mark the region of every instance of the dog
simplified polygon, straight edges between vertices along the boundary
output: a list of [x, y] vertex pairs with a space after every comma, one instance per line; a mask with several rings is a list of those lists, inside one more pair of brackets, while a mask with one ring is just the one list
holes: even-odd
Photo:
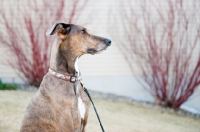
[[80, 81], [81, 79], [79, 70], [77, 64], [80, 57], [85, 54], [96, 54], [107, 49], [107, 47], [111, 45], [111, 40], [101, 37], [95, 36], [89, 33], [87, 29], [81, 26], [69, 24], [58, 22], [53, 25], [51, 29], [47, 31], [47, 35], [51, 35], [58, 34], [52, 46], [50, 61], [50, 66], [49, 71], [44, 77], [38, 90], [36, 94], [32, 99], [28, 106], [26, 111], [21, 125], [20, 132], [85, 132], [85, 128], [87, 123], [89, 109], [90, 105], [90, 101], [88, 97], [82, 88]]

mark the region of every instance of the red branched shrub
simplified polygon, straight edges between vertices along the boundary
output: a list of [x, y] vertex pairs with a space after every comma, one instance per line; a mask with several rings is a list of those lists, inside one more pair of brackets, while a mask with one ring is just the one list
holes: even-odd
[[[127, 6], [125, 2], [123, 3], [120, 10], [123, 21], [118, 21], [120, 31], [113, 35], [119, 43], [119, 46], [123, 54], [128, 62], [134, 73], [139, 69], [142, 75], [137, 78], [141, 85], [147, 89], [156, 100], [157, 104], [176, 109], [189, 99], [189, 98], [195, 91], [200, 84], [200, 23], [199, 19], [200, 9], [200, 2], [195, 0], [188, 1], [184, 0], [167, 0], [163, 1], [160, 1], [156, 3], [147, 1], [141, 1], [134, 6], [130, 1]], [[135, 61], [138, 68], [133, 67]], [[139, 6], [139, 11], [135, 9], [138, 8]]]
[[10, 66], [15, 69], [19, 76], [29, 84], [38, 87], [47, 71], [49, 66], [49, 60], [51, 44], [53, 42], [49, 42], [49, 38], [46, 37], [45, 33], [55, 22], [60, 21], [64, 21], [69, 23], [76, 22], [80, 15], [80, 11], [82, 11], [87, 1], [74, 0], [70, 1], [63, 0], [51, 1], [45, 0], [39, 1], [35, 0], [31, 1], [29, 0], [19, 1], [15, 1], [11, 2], [5, 0], [1, 2], [0, 9], [0, 28], [1, 26], [0, 35], [0, 43], [7, 51], [4, 63], [8, 66]]

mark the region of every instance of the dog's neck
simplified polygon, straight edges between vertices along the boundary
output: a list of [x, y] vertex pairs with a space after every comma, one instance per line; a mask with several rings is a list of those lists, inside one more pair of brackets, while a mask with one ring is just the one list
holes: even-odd
[[79, 76], [79, 70], [77, 65], [79, 56], [75, 56], [70, 52], [70, 48], [64, 49], [61, 47], [61, 44], [62, 42], [58, 37], [54, 42], [52, 46], [52, 49], [50, 61], [50, 68], [62, 74], [72, 75], [76, 75]]

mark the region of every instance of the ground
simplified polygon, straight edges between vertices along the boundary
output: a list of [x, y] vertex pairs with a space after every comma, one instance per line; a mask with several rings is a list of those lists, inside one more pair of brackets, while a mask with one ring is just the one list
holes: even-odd
[[[200, 132], [200, 119], [190, 117], [179, 114], [161, 109], [150, 107], [152, 106], [141, 105], [143, 104], [120, 102], [103, 99], [94, 99], [95, 104], [100, 116], [106, 132]], [[0, 91], [0, 132], [19, 132], [20, 124], [23, 117], [24, 112], [31, 98], [34, 94], [34, 92], [16, 91]], [[88, 124], [86, 128], [87, 132], [101, 132], [99, 124], [93, 109], [91, 106], [89, 117]]]

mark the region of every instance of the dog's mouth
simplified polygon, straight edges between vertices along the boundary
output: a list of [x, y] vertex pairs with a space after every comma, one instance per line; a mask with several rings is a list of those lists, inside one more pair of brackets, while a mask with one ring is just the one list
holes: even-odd
[[92, 54], [92, 55], [101, 53], [107, 49], [107, 47], [104, 48], [100, 50], [98, 50], [91, 48], [87, 50], [87, 53]]
[[90, 48], [88, 50], [87, 48], [87, 53], [92, 54], [96, 53], [98, 51], [96, 49]]

